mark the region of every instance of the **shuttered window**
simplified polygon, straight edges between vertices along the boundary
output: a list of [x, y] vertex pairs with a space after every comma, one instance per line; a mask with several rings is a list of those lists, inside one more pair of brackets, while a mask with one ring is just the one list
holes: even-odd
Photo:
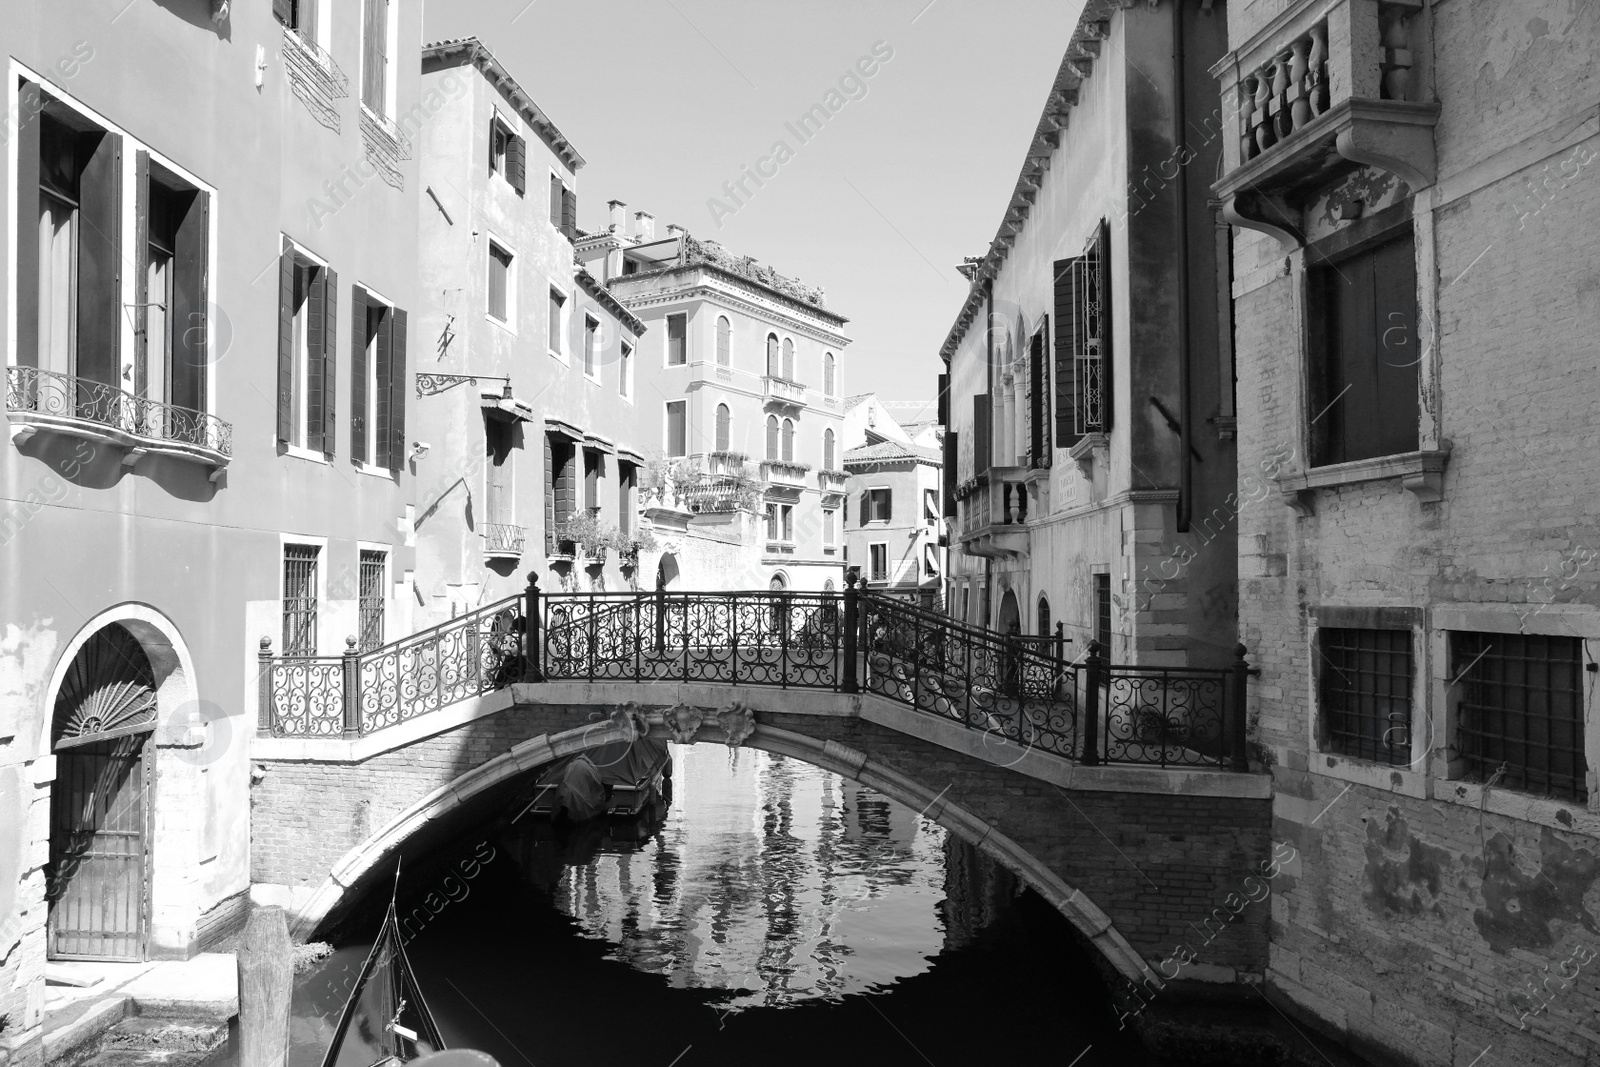
[[781, 450], [783, 462], [794, 462], [794, 449], [795, 427], [793, 420], [785, 418], [782, 423], [781, 434]]
[[513, 258], [511, 254], [491, 240], [488, 245], [488, 314], [503, 323], [510, 323], [510, 296]]
[[485, 421], [485, 521], [492, 524], [515, 524], [513, 489], [513, 424], [502, 418], [488, 417]]
[[333, 454], [335, 445], [334, 424], [337, 280], [334, 272], [310, 258], [284, 238], [279, 268], [278, 438], [286, 444], [326, 455]]
[[[147, 153], [140, 151], [137, 158], [136, 215], [142, 255], [135, 263], [136, 319], [144, 327], [137, 331], [136, 387], [140, 394], [195, 411], [205, 411], [209, 357], [208, 270], [209, 195], [178, 181], [162, 168], [152, 170]], [[325, 302], [319, 305], [318, 326], [325, 329], [331, 320]], [[324, 423], [331, 426], [331, 410], [324, 412]]]
[[559, 177], [553, 174], [550, 177], [550, 185], [549, 218], [552, 226], [560, 230], [563, 208], [563, 193], [564, 187]]
[[766, 341], [766, 375], [770, 377], [780, 377], [781, 366], [779, 352], [779, 342], [776, 334], [769, 334]]
[[892, 515], [892, 490], [888, 488], [871, 488], [863, 495], [861, 523], [865, 525], [870, 522], [889, 522]]
[[597, 513], [600, 507], [600, 486], [603, 475], [604, 454], [592, 449], [585, 449], [583, 454], [584, 464], [584, 508], [592, 513]]
[[362, 47], [362, 104], [378, 115], [387, 116], [389, 0], [363, 0], [364, 17]]
[[624, 341], [620, 346], [618, 390], [621, 397], [629, 397], [631, 390], [632, 362], [633, 347]]
[[634, 497], [637, 481], [637, 465], [620, 460], [617, 464], [618, 474], [618, 530], [625, 535], [632, 533], [633, 523]]
[[725, 316], [719, 316], [717, 321], [716, 358], [718, 366], [729, 366], [731, 362], [731, 323]]
[[792, 340], [786, 338], [782, 343], [782, 377], [790, 381], [795, 380], [795, 361], [794, 346]]
[[774, 460], [779, 459], [780, 437], [779, 421], [775, 415], [769, 415], [766, 421], [765, 459]]
[[1051, 466], [1051, 438], [1049, 420], [1049, 378], [1046, 354], [1048, 326], [1033, 334], [1029, 344], [1028, 371], [1029, 466], [1035, 468], [1044, 468]]
[[716, 433], [715, 444], [716, 450], [725, 452], [731, 449], [731, 412], [728, 405], [719, 403], [716, 410]]
[[584, 321], [583, 350], [583, 365], [584, 373], [594, 379], [598, 374], [598, 338], [599, 322], [594, 318], [585, 314]]
[[1112, 305], [1109, 224], [1103, 220], [1082, 256], [1054, 263], [1055, 313], [1055, 447], [1071, 447], [1083, 434], [1109, 432], [1113, 424], [1112, 351]]
[[836, 363], [835, 356], [830, 352], [826, 352], [824, 356], [823, 390], [825, 396], [832, 397], [836, 395]]
[[992, 464], [992, 440], [990, 418], [990, 397], [987, 393], [973, 396], [974, 476], [982, 474], [988, 470]]
[[1313, 269], [1308, 280], [1311, 396], [1308, 414], [1313, 436], [1314, 463], [1320, 466], [1415, 451], [1419, 446], [1417, 311], [1414, 240], [1410, 229], [1402, 236], [1338, 262]]
[[550, 353], [562, 359], [565, 355], [563, 341], [563, 319], [566, 296], [552, 286], [549, 292], [548, 325], [548, 341]]
[[668, 457], [681, 457], [687, 455], [687, 434], [686, 401], [671, 401], [666, 404], [666, 444]]
[[407, 376], [407, 312], [385, 305], [359, 285], [352, 288], [352, 457], [397, 472], [405, 461], [405, 421]]
[[684, 365], [686, 361], [686, 315], [682, 314], [667, 315], [667, 327], [666, 336], [668, 365]]
[[527, 155], [526, 140], [519, 135], [509, 135], [506, 145], [504, 165], [504, 174], [508, 182], [520, 197], [526, 194], [526, 165]]
[[831, 471], [835, 469], [835, 450], [836, 438], [833, 430], [829, 428], [824, 430], [823, 441], [823, 469]]
[[303, 39], [316, 43], [317, 23], [317, 0], [272, 0], [273, 14], [284, 25], [294, 30]]
[[958, 433], [946, 429], [943, 440], [943, 464], [941, 472], [942, 484], [942, 502], [943, 518], [954, 519], [957, 515], [956, 487], [958, 483]]

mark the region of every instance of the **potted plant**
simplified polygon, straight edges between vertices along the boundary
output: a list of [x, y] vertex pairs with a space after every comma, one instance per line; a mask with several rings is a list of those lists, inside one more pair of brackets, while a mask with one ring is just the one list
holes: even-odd
[[575, 513], [557, 527], [557, 538], [565, 544], [580, 546], [579, 551], [591, 562], [603, 562], [606, 548], [611, 544], [611, 531], [601, 524], [597, 516], [591, 511], [585, 510]]
[[612, 542], [623, 567], [635, 568], [638, 564], [638, 557], [641, 551], [654, 551], [657, 547], [652, 531], [646, 528], [634, 533], [616, 531]]

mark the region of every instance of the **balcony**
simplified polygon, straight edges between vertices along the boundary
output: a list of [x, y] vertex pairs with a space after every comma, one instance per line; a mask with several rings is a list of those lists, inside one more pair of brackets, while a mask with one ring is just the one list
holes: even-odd
[[706, 454], [706, 462], [707, 472], [713, 475], [743, 475], [749, 456], [745, 453], [733, 451], [713, 451]]
[[6, 410], [14, 443], [21, 445], [37, 432], [51, 432], [102, 442], [127, 449], [122, 462], [131, 467], [145, 454], [166, 455], [211, 466], [210, 480], [215, 481], [231, 459], [232, 426], [227, 422], [206, 413], [145, 398], [103, 383], [30, 367], [15, 366], [7, 369]]
[[1037, 510], [1031, 497], [1036, 487], [1030, 481], [1028, 468], [991, 468], [986, 479], [977, 479], [958, 490], [960, 525], [958, 537], [963, 551], [970, 555], [999, 559], [1025, 557], [1029, 554], [1031, 537], [1027, 525], [1031, 510]]
[[485, 556], [491, 559], [520, 559], [524, 548], [527, 531], [521, 526], [510, 524], [486, 523], [482, 529]]
[[1210, 69], [1221, 85], [1224, 116], [1237, 116], [1236, 126], [1224, 140], [1224, 175], [1214, 186], [1230, 222], [1269, 233], [1291, 247], [1304, 243], [1298, 205], [1309, 193], [1362, 166], [1374, 166], [1399, 178], [1413, 190], [1433, 184], [1435, 172], [1434, 130], [1440, 105], [1423, 99], [1423, 79], [1412, 76], [1413, 57], [1427, 52], [1421, 0], [1338, 0], [1330, 7], [1307, 2], [1296, 3]]
[[762, 378], [765, 405], [777, 406], [795, 410], [802, 409], [807, 406], [807, 390], [805, 385], [778, 377], [766, 376]]
[[810, 470], [809, 464], [770, 459], [762, 462], [760, 474], [770, 489], [797, 493], [806, 487], [806, 477]]
[[845, 493], [848, 475], [843, 471], [819, 469], [816, 473], [817, 487], [824, 496], [835, 496]]

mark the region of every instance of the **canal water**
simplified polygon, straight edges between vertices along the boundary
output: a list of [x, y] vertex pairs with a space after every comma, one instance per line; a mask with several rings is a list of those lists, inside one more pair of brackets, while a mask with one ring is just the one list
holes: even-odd
[[[434, 856], [405, 860], [448, 875], [435, 892], [415, 885], [403, 895], [401, 913], [413, 916], [406, 949], [447, 1044], [486, 1050], [505, 1067], [617, 1064], [694, 1067], [722, 1064], [909, 1064], [1040, 1063], [1134, 1067], [1150, 1062], [1129, 1034], [1118, 1031], [1102, 979], [1058, 913], [985, 858], [909, 808], [812, 765], [751, 749], [673, 745], [673, 794], [655, 818], [635, 832], [599, 826], [561, 835], [531, 817], [462, 834]], [[367, 946], [358, 940], [341, 946], [296, 985], [290, 1067], [317, 1067]], [[358, 1024], [338, 1067], [369, 1067]]]

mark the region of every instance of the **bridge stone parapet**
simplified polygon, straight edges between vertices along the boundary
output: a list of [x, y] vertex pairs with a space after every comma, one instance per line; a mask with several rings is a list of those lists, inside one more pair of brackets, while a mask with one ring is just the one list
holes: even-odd
[[670, 682], [549, 682], [517, 684], [351, 740], [257, 737], [250, 751], [258, 772], [252, 795], [252, 879], [261, 894], [274, 894], [292, 905], [300, 935], [309, 935], [391, 866], [397, 853], [489, 801], [508, 796], [527, 776], [551, 761], [630, 735], [630, 729], [705, 743], [740, 743], [822, 766], [907, 803], [992, 855], [1059, 908], [1115, 971], [1148, 987], [1162, 984], [1153, 968], [1196, 939], [1195, 929], [1219, 913], [1230, 920], [1178, 977], [1189, 981], [1251, 981], [1265, 968], [1267, 907], [1225, 908], [1270, 857], [1270, 777], [1209, 769], [1082, 765], [1021, 746], [1013, 739], [947, 722], [873, 694]]

